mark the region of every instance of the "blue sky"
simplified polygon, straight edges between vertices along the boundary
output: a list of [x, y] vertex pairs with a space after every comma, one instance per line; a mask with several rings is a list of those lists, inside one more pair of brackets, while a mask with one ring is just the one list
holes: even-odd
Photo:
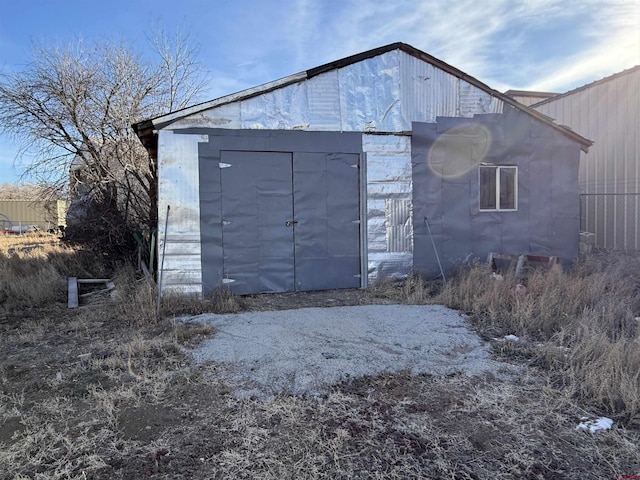
[[[152, 25], [159, 24], [168, 32], [178, 29], [189, 32], [193, 41], [199, 44], [199, 59], [211, 78], [205, 100], [231, 93], [376, 47], [399, 41], [407, 43], [443, 60], [502, 92], [510, 88], [562, 92], [640, 64], [640, 2], [636, 0], [389, 0], [382, 1], [350, 0], [145, 0], [100, 2], [72, 0], [4, 0], [0, 8], [0, 74], [19, 71], [29, 60], [32, 41], [64, 44], [82, 37], [85, 41], [126, 39], [143, 49]], [[0, 135], [0, 182], [17, 182], [22, 170], [14, 164], [18, 148], [8, 137]]]

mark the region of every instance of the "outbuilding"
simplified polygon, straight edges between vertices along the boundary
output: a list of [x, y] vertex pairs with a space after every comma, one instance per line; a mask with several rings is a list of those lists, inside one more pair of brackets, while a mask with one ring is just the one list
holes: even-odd
[[579, 224], [578, 169], [581, 148], [585, 151], [592, 142], [459, 70], [407, 44], [395, 43], [314, 68], [244, 91], [138, 123], [133, 128], [158, 164], [159, 233], [163, 288], [205, 294], [221, 285], [228, 285], [236, 294], [363, 287], [379, 278], [402, 277], [414, 270], [427, 274], [438, 274], [472, 258], [485, 258], [489, 252], [557, 256], [568, 263], [577, 256]]
[[592, 236], [595, 247], [613, 250], [640, 251], [640, 65], [634, 67], [559, 95], [544, 99], [530, 106], [536, 110], [555, 119], [559, 123], [569, 127], [594, 141], [594, 146], [582, 154], [579, 176], [579, 183], [581, 199], [581, 230], [585, 232], [585, 240]]

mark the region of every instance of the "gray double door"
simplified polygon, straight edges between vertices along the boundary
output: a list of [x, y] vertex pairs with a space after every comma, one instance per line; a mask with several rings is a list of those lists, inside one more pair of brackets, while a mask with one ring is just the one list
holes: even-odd
[[221, 151], [221, 186], [223, 279], [236, 294], [360, 287], [359, 156], [355, 154], [236, 151]]

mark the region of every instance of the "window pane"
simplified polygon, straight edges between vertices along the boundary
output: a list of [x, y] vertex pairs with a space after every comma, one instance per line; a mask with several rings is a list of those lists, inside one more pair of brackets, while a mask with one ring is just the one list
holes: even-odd
[[500, 200], [499, 209], [516, 209], [516, 168], [508, 168], [502, 167], [500, 170]]
[[480, 167], [480, 209], [497, 209], [496, 200], [496, 167]]

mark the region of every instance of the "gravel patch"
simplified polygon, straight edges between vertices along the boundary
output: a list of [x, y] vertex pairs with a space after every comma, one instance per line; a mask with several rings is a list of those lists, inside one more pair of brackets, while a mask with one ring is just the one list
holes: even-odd
[[181, 321], [207, 323], [215, 327], [217, 333], [191, 352], [197, 363], [214, 362], [236, 388], [235, 394], [240, 397], [268, 398], [279, 393], [290, 393], [300, 395], [321, 395], [329, 386], [350, 378], [387, 372], [408, 371], [414, 374], [450, 375], [455, 374], [504, 376], [517, 373], [517, 367], [492, 360], [489, 344], [481, 340], [469, 327], [466, 320], [457, 312], [442, 306], [370, 305], [326, 308], [308, 308], [280, 311], [263, 311], [221, 315], [209, 314], [186, 318]]

